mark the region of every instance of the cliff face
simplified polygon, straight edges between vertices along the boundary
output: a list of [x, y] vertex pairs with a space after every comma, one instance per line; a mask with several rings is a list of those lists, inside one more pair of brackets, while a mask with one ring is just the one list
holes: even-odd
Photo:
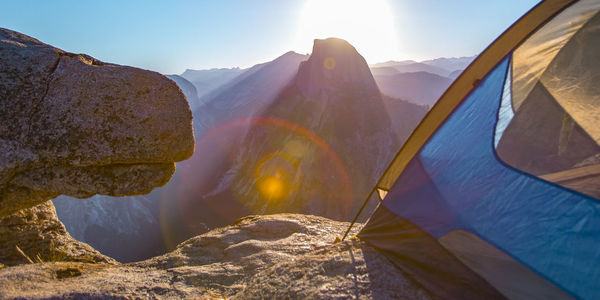
[[253, 213], [297, 212], [320, 215], [339, 220], [348, 220], [368, 194], [371, 188], [389, 161], [398, 143], [379, 91], [365, 61], [347, 41], [333, 39], [315, 40], [313, 51], [309, 59], [301, 64], [293, 82], [255, 119], [244, 140], [240, 145], [232, 165], [213, 193], [229, 193]]
[[88, 197], [94, 194], [121, 195], [146, 193], [156, 186], [164, 185], [173, 174], [175, 161], [186, 159], [193, 153], [194, 143], [190, 109], [182, 93], [172, 81], [157, 73], [134, 68], [104, 63], [86, 55], [68, 53], [16, 32], [0, 28], [0, 112], [0, 213], [0, 217], [35, 205], [62, 194], [78, 197]]

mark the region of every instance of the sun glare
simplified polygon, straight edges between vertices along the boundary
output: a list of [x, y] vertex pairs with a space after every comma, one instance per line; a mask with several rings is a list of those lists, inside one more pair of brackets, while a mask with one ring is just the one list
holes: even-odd
[[296, 49], [301, 52], [310, 52], [314, 38], [322, 38], [335, 37], [345, 39], [357, 49], [369, 63], [385, 61], [399, 58], [399, 54], [396, 33], [393, 16], [386, 0], [308, 0], [301, 14], [296, 43]]
[[265, 199], [273, 200], [277, 200], [285, 196], [286, 192], [285, 184], [284, 184], [282, 179], [276, 176], [270, 176], [263, 179], [259, 182], [259, 190]]

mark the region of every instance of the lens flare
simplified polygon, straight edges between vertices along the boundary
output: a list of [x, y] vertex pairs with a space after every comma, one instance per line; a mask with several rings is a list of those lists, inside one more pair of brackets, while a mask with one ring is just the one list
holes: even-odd
[[268, 176], [268, 177], [260, 179], [258, 183], [258, 187], [259, 191], [264, 198], [271, 201], [283, 199], [289, 193], [285, 183], [284, 183], [282, 179], [276, 176]]
[[336, 63], [335, 59], [331, 57], [327, 57], [324, 61], [323, 63], [325, 68], [329, 70], [335, 69]]
[[261, 197], [268, 202], [285, 199], [291, 192], [295, 190], [301, 181], [299, 166], [299, 162], [287, 153], [277, 152], [266, 155], [258, 162], [255, 168], [254, 173], [255, 185]]
[[309, 151], [310, 149], [308, 145], [306, 145], [306, 143], [299, 139], [294, 139], [289, 141], [285, 144], [283, 148], [283, 152], [288, 154], [295, 158], [295, 159], [299, 159], [307, 155], [309, 155]]

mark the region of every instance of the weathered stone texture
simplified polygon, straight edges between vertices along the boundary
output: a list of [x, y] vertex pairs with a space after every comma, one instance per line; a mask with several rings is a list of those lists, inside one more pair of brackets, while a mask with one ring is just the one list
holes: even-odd
[[60, 194], [82, 197], [87, 197], [94, 194], [119, 195], [141, 194], [166, 183], [173, 174], [175, 161], [186, 159], [193, 153], [194, 143], [191, 112], [183, 93], [172, 81], [158, 73], [125, 66], [105, 63], [86, 55], [68, 53], [20, 33], [0, 28], [0, 217], [43, 202]]
[[[101, 254], [90, 246], [74, 239], [69, 235], [64, 226], [58, 219], [51, 200], [33, 207], [22, 210], [0, 219], [0, 263], [8, 266], [29, 263], [25, 255], [34, 262], [73, 261], [92, 263], [102, 263], [117, 264], [114, 260]], [[20, 253], [17, 247], [25, 254]]]

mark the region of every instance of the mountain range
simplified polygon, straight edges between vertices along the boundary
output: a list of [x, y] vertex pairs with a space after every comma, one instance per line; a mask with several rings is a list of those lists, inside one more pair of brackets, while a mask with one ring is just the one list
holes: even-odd
[[224, 84], [230, 80], [241, 74], [246, 70], [238, 68], [218, 68], [220, 69], [198, 70], [187, 69], [180, 75], [190, 82], [196, 87], [199, 99], [216, 88]]
[[417, 62], [412, 60], [398, 61], [390, 61], [371, 65], [370, 68], [379, 88], [383, 94], [408, 101], [416, 104], [423, 105], [432, 106], [453, 81], [468, 65], [476, 56], [471, 57], [449, 58], [441, 58]]
[[[442, 59], [420, 62], [411, 61], [391, 62], [369, 66], [358, 52], [347, 42], [337, 39], [316, 40], [310, 56], [289, 52], [271, 61], [245, 69], [186, 70], [182, 75], [169, 75], [187, 97], [193, 110], [196, 150], [191, 159], [179, 163], [172, 179], [167, 185], [143, 196], [109, 199], [105, 196], [96, 196], [85, 200], [60, 197], [54, 200], [58, 216], [72, 235], [119, 261], [136, 261], [166, 251], [187, 238], [230, 223], [240, 217], [255, 213], [297, 212], [324, 216], [338, 220], [350, 220], [399, 147], [408, 137], [434, 102], [453, 80], [448, 77], [454, 70], [447, 68], [464, 68], [472, 58]], [[126, 252], [113, 250], [119, 243], [129, 243]], [[124, 220], [108, 223], [101, 220]]]

